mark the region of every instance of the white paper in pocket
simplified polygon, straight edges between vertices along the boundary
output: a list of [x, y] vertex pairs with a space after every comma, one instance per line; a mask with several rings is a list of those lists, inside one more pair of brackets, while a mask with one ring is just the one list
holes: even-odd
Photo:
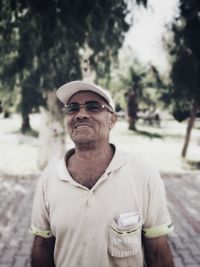
[[123, 229], [124, 228], [128, 226], [132, 225], [138, 222], [139, 222], [139, 212], [131, 212], [127, 213], [123, 213], [116, 216], [115, 220], [118, 226]]

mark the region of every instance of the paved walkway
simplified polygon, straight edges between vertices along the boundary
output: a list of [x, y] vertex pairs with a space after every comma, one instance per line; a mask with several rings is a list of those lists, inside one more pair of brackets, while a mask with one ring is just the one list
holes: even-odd
[[[0, 177], [0, 267], [30, 267], [30, 252], [32, 244], [32, 236], [28, 231], [30, 223], [30, 217], [32, 202], [36, 181], [36, 177], [24, 178], [18, 178]], [[163, 175], [167, 191], [168, 202], [170, 211], [172, 216], [176, 231], [170, 235], [170, 244], [173, 254], [176, 267], [200, 267], [200, 173], [180, 175], [165, 174]]]
[[170, 236], [170, 242], [174, 256], [174, 260], [176, 264], [176, 267], [200, 267], [200, 173], [196, 174], [180, 175], [165, 175], [165, 182], [167, 191], [167, 195], [169, 207], [175, 228], [175, 232]]

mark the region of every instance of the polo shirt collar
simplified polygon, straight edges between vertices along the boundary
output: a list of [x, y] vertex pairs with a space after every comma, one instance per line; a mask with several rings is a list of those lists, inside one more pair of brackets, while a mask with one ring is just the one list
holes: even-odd
[[[111, 144], [115, 151], [114, 155], [109, 165], [105, 171], [106, 174], [108, 174], [122, 167], [127, 161], [127, 156], [124, 152], [119, 150], [112, 144]], [[68, 157], [74, 153], [74, 148], [69, 150], [68, 150], [64, 156], [58, 162], [57, 167], [56, 165], [57, 169], [58, 178], [64, 181], [67, 181], [76, 183], [71, 176], [66, 166], [66, 160]]]
[[59, 160], [57, 166], [56, 165], [57, 169], [58, 178], [64, 181], [73, 181], [73, 180], [67, 168], [66, 163], [66, 159], [70, 157], [74, 152], [74, 148], [69, 150], [68, 150], [64, 156]]
[[126, 153], [125, 153], [117, 148], [115, 145], [111, 144], [112, 147], [114, 148], [115, 152], [113, 157], [111, 161], [106, 170], [107, 174], [108, 173], [112, 172], [122, 167], [127, 161], [128, 160], [127, 157]]

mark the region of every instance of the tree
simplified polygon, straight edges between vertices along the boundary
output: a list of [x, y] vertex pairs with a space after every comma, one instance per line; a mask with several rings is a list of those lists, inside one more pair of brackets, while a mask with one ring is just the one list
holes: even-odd
[[[0, 38], [2, 42], [1, 48], [0, 59], [2, 66], [1, 70], [2, 88], [7, 88], [8, 91], [14, 90], [17, 85], [21, 88], [21, 101], [20, 106], [24, 123], [28, 128], [28, 116], [32, 109], [44, 104], [43, 92], [53, 90], [64, 82], [81, 78], [80, 59], [80, 48], [87, 45], [92, 51], [90, 62], [92, 66], [96, 71], [98, 78], [109, 73], [111, 62], [117, 55], [117, 53], [123, 42], [124, 34], [130, 27], [125, 18], [128, 12], [127, 6], [123, 0], [118, 1], [82, 0], [78, 1], [50, 0], [40, 1], [30, 0], [26, 1], [22, 0], [2, 0], [0, 14]], [[137, 0], [138, 3], [146, 3], [146, 0]]]
[[[64, 138], [65, 133], [60, 131], [61, 127], [56, 123], [60, 120], [60, 125], [62, 125], [63, 117], [61, 114], [54, 115], [61, 109], [53, 109], [56, 104], [55, 94], [50, 93], [64, 83], [77, 79], [81, 79], [82, 75], [81, 70], [81, 49], [87, 47], [92, 51], [89, 59], [91, 67], [95, 70], [97, 79], [106, 76], [109, 81], [111, 63], [116, 59], [119, 48], [123, 45], [124, 33], [129, 29], [130, 25], [126, 20], [128, 9], [127, 4], [122, 0], [80, 0], [76, 1], [70, 0], [47, 0], [43, 1], [33, 0], [2, 0], [0, 12], [0, 38], [1, 42], [0, 51], [0, 77], [2, 82], [1, 89], [7, 94], [13, 94], [13, 92], [20, 91], [20, 97], [18, 107], [22, 115], [23, 121], [21, 131], [25, 132], [30, 129], [29, 116], [30, 112], [37, 111], [41, 105], [46, 108], [43, 118], [47, 118], [45, 124], [47, 129], [52, 131], [52, 134], [48, 134], [49, 138], [48, 147], [54, 142], [51, 137], [60, 137]], [[44, 156], [40, 165], [44, 167], [46, 160]], [[146, 3], [146, 0], [137, 0], [138, 3]], [[60, 144], [64, 144], [61, 140]]]
[[98, 0], [76, 1], [53, 0], [39, 1], [9, 0], [11, 1], [2, 0], [0, 14], [0, 36], [2, 43], [0, 56], [0, 60], [2, 64], [1, 70], [2, 88], [6, 88], [9, 93], [17, 87], [21, 88], [21, 100], [19, 105], [23, 119], [22, 131], [29, 127], [29, 115], [33, 109], [45, 104], [45, 100], [43, 92], [53, 90], [65, 82], [75, 79], [81, 79], [80, 60], [80, 48], [87, 46], [91, 49], [92, 53], [90, 60], [92, 67], [96, 70], [97, 78], [109, 73], [111, 62], [117, 55], [117, 52], [123, 43], [124, 33], [128, 30], [130, 26], [125, 20], [128, 10], [124, 1], [102, 1]]
[[143, 94], [143, 90], [145, 86], [144, 83], [144, 79], [146, 75], [146, 70], [136, 61], [134, 65], [129, 69], [130, 77], [130, 86], [126, 95], [127, 99], [127, 112], [129, 125], [129, 129], [132, 130], [136, 130], [136, 125], [138, 106], [138, 101], [142, 99], [141, 98]]
[[[139, 117], [138, 115], [138, 111], [143, 110], [148, 110], [149, 112], [155, 109], [158, 103], [158, 94], [156, 88], [158, 84], [157, 79], [153, 71], [153, 66], [149, 65], [143, 66], [135, 57], [131, 62], [131, 66], [127, 70], [123, 68], [122, 70], [118, 69], [117, 75], [112, 78], [112, 84], [115, 89], [115, 93], [117, 102], [121, 106], [126, 109], [127, 117], [129, 126], [128, 126], [130, 130], [137, 130], [137, 121]], [[125, 105], [121, 100], [119, 96], [121, 93], [122, 89], [124, 91], [125, 101]], [[126, 64], [127, 66], [127, 59], [125, 59]], [[120, 94], [118, 94], [119, 89], [120, 90]]]
[[171, 77], [172, 83], [169, 94], [170, 94], [172, 101], [174, 105], [174, 114], [177, 119], [181, 120], [183, 115], [182, 110], [186, 113], [190, 109], [190, 114], [188, 122], [184, 144], [182, 151], [182, 157], [185, 159], [192, 129], [195, 121], [196, 115], [200, 107], [200, 37], [200, 21], [199, 17], [200, 7], [200, 2], [193, 0], [180, 0], [180, 16], [173, 25], [172, 29], [174, 34], [174, 45], [170, 46], [170, 50], [172, 62]]

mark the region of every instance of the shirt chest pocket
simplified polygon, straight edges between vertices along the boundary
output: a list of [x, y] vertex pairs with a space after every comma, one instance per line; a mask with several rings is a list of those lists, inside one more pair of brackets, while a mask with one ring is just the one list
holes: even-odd
[[133, 225], [127, 227], [122, 229], [117, 225], [115, 221], [114, 221], [109, 225], [108, 232], [108, 251], [110, 256], [116, 258], [121, 258], [134, 256], [141, 252], [142, 247], [141, 242], [141, 222], [134, 223]]

